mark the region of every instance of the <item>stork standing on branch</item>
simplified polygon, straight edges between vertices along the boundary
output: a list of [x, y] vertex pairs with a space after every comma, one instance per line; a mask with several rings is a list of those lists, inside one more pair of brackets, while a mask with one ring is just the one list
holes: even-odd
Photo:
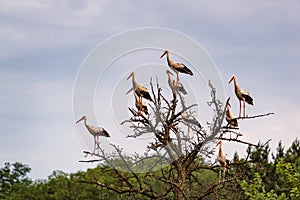
[[135, 101], [135, 105], [139, 112], [138, 114], [141, 114], [139, 113], [143, 112], [148, 115], [149, 114], [148, 111], [147, 105], [140, 99], [136, 93], [134, 93]]
[[243, 102], [243, 117], [246, 117], [245, 110], [246, 110], [245, 107], [245, 103], [246, 101], [249, 105], [253, 105], [253, 100], [249, 93], [250, 92], [248, 92], [240, 87], [238, 85], [236, 80], [236, 76], [234, 76], [230, 79], [229, 84], [233, 81], [234, 81], [235, 93], [237, 97], [239, 100], [240, 104], [240, 108], [239, 117], [241, 117], [242, 104]]
[[179, 77], [178, 73], [180, 73], [178, 72], [188, 74], [192, 76], [193, 76], [193, 72], [186, 66], [182, 63], [175, 62], [170, 59], [169, 55], [169, 51], [167, 49], [161, 56], [160, 58], [165, 57], [163, 56], [167, 55], [167, 59], [168, 65], [175, 73], [176, 71], [177, 77], [177, 81], [179, 81]]
[[99, 136], [110, 137], [109, 133], [103, 128], [101, 127], [97, 127], [90, 125], [87, 124], [87, 118], [88, 117], [84, 116], [83, 117], [79, 119], [76, 123], [76, 124], [83, 120], [84, 120], [84, 123], [90, 134], [92, 134], [94, 137], [94, 148], [93, 153], [94, 155], [97, 148], [98, 143], [99, 145]]
[[[227, 127], [238, 127], [238, 122], [234, 115], [233, 114], [230, 109], [231, 106], [228, 100], [226, 110], [226, 120], [228, 124], [227, 123]], [[231, 130], [230, 132], [230, 140], [231, 138]]]
[[228, 126], [231, 127], [238, 127], [238, 122], [234, 115], [233, 114], [230, 109], [231, 106], [228, 100], [226, 111], [226, 121], [228, 122]]
[[153, 101], [149, 93], [147, 88], [143, 86], [136, 82], [135, 77], [135, 72], [133, 72], [128, 76], [127, 80], [131, 78], [132, 78], [132, 84], [133, 86], [126, 94], [130, 93], [133, 89], [136, 94], [137, 94], [140, 99], [141, 102], [142, 98], [142, 97], [153, 102]]
[[229, 160], [228, 160], [226, 155], [223, 153], [222, 144], [222, 140], [220, 140], [217, 144], [216, 146], [220, 145], [219, 146], [219, 152], [217, 158], [218, 161], [220, 166], [219, 171], [219, 182], [221, 179], [221, 167], [223, 167], [223, 179], [224, 181], [226, 169], [229, 164]]
[[176, 92], [178, 91], [185, 95], [187, 94], [187, 93], [181, 82], [177, 81], [173, 79], [172, 78], [173, 74], [170, 72], [172, 71], [166, 70], [166, 72], [168, 76], [168, 82], [169, 86], [174, 94]]

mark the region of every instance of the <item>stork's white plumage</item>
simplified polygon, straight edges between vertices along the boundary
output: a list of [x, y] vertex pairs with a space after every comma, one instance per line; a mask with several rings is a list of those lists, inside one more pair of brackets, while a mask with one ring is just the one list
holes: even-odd
[[175, 93], [177, 91], [181, 92], [182, 94], [186, 95], [187, 93], [181, 82], [174, 80], [172, 77], [173, 73], [172, 75], [171, 71], [167, 70], [166, 72], [168, 76], [168, 83], [173, 93]]
[[230, 79], [229, 84], [233, 81], [234, 81], [235, 91], [235, 93], [237, 97], [239, 100], [240, 104], [240, 108], [239, 117], [241, 117], [242, 103], [243, 101], [243, 117], [246, 117], [245, 112], [246, 112], [245, 109], [245, 103], [246, 101], [249, 105], [253, 105], [253, 99], [247, 91], [238, 86], [236, 79], [236, 76], [234, 76]]
[[147, 88], [143, 86], [136, 82], [135, 77], [135, 72], [132, 72], [127, 79], [132, 78], [132, 83], [133, 87], [125, 94], [127, 94], [133, 90], [134, 90], [134, 92], [140, 97], [140, 101], [142, 97], [148, 100], [153, 101], [149, 93]]
[[182, 63], [175, 62], [171, 60], [169, 54], [170, 54], [168, 50], [166, 50], [161, 56], [160, 58], [165, 57], [163, 56], [167, 55], [167, 59], [168, 65], [175, 73], [176, 71], [177, 77], [177, 81], [179, 81], [179, 77], [178, 73], [180, 73], [178, 72], [188, 74], [192, 76], [193, 76], [193, 72], [186, 66]]
[[79, 119], [76, 123], [76, 124], [83, 120], [84, 120], [84, 123], [90, 134], [92, 134], [94, 137], [94, 147], [93, 154], [94, 154], [97, 147], [97, 144], [99, 144], [99, 136], [108, 137], [110, 137], [109, 133], [103, 128], [101, 127], [97, 127], [90, 125], [87, 124], [87, 118], [88, 117], [84, 116], [83, 117]]
[[227, 121], [229, 126], [236, 127], [238, 126], [238, 122], [234, 115], [233, 114], [230, 109], [231, 106], [229, 102], [227, 103], [226, 114], [226, 121]]

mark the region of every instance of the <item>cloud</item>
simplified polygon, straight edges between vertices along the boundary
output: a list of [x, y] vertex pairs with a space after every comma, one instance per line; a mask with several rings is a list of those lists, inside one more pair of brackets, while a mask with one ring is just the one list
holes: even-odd
[[95, 21], [95, 18], [101, 18], [103, 5], [100, 3], [93, 5], [88, 1], [86, 3], [82, 3], [75, 1], [71, 1], [74, 3], [67, 3], [67, 1], [53, 1], [49, 2], [45, 1], [30, 1], [26, 2], [18, 1], [14, 2], [2, 1], [0, 3], [0, 11], [2, 15], [0, 22], [1, 29], [0, 36], [2, 44], [0, 50], [2, 58], [8, 58], [20, 54], [44, 50], [64, 48], [66, 45], [70, 47], [88, 42], [91, 35], [97, 34], [101, 35], [105, 32], [100, 32], [101, 28]]
[[[147, 26], [160, 26], [183, 32], [205, 46], [222, 73], [227, 94], [232, 96], [233, 109], [238, 109], [232, 86], [227, 85], [231, 75], [236, 74], [242, 87], [250, 91], [255, 100], [255, 106], [247, 110], [252, 114], [274, 111], [276, 115], [266, 119], [241, 123], [247, 132], [245, 137], [255, 141], [272, 137], [274, 142], [284, 138], [284, 131], [288, 129], [292, 140], [299, 132], [299, 128], [292, 125], [299, 121], [298, 107], [291, 108], [299, 103], [300, 95], [294, 90], [299, 83], [299, 36], [300, 29], [298, 12], [300, 5], [297, 1], [266, 1], [236, 2], [222, 1], [215, 2], [203, 1], [174, 2], [166, 1], [154, 2], [96, 1], [92, 0], [82, 1], [50, 1], [42, 0], [16, 1], [0, 0], [0, 56], [1, 62], [0, 93], [5, 94], [0, 97], [1, 110], [0, 115], [2, 131], [1, 135], [1, 161], [22, 159], [32, 166], [36, 177], [43, 177], [53, 169], [80, 169], [81, 165], [74, 164], [81, 158], [82, 147], [79, 143], [74, 129], [71, 104], [73, 80], [80, 64], [89, 51], [97, 44], [112, 35], [128, 29]], [[47, 157], [57, 157], [55, 162]]]

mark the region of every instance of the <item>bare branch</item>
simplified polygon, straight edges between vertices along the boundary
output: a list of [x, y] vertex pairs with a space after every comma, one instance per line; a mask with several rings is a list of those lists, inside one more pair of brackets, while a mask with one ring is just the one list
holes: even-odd
[[274, 115], [275, 113], [274, 112], [270, 112], [270, 113], [263, 114], [252, 116], [242, 117], [234, 118], [238, 120], [240, 119], [244, 120], [242, 119], [252, 119], [256, 118], [265, 117], [270, 115]]
[[[83, 182], [93, 184], [120, 194], [128, 194], [134, 198], [139, 198], [143, 196], [153, 199], [162, 199], [166, 198], [185, 199], [196, 198], [201, 199], [211, 197], [217, 192], [224, 189], [228, 183], [233, 183], [239, 174], [228, 171], [225, 174], [229, 176], [222, 182], [217, 182], [204, 189], [201, 187], [207, 183], [203, 183], [199, 178], [205, 171], [212, 173], [218, 174], [220, 167], [214, 163], [205, 161], [205, 159], [213, 157], [216, 149], [207, 144], [218, 139], [235, 142], [261, 148], [268, 144], [269, 141], [262, 145], [256, 145], [246, 141], [240, 140], [241, 133], [239, 127], [230, 127], [229, 123], [224, 127], [224, 122], [226, 110], [226, 106], [230, 99], [229, 97], [226, 102], [221, 102], [217, 97], [217, 92], [211, 82], [208, 83], [211, 99], [208, 104], [215, 113], [211, 120], [205, 127], [184, 119], [184, 115], [197, 121], [194, 117], [195, 112], [191, 109], [198, 104], [190, 104], [185, 107], [185, 99], [178, 91], [172, 92], [172, 97], [169, 99], [163, 94], [158, 81], [156, 77], [156, 86], [150, 79], [150, 84], [153, 101], [148, 104], [150, 108], [149, 116], [137, 111], [133, 108], [128, 108], [131, 113], [131, 117], [120, 123], [128, 125], [134, 133], [126, 136], [136, 138], [144, 134], [151, 133], [153, 136], [153, 141], [148, 144], [146, 152], [142, 155], [137, 153], [133, 155], [126, 155], [121, 148], [113, 144], [114, 152], [107, 155], [99, 145], [98, 155], [84, 150], [84, 155], [96, 156], [96, 159], [84, 160], [78, 161], [87, 163], [98, 162], [104, 162], [106, 166], [110, 166], [117, 183], [113, 184], [96, 180], [93, 182], [81, 181]], [[275, 114], [273, 113], [267, 113], [265, 114], [236, 118], [236, 120], [260, 118]], [[225, 133], [235, 134], [235, 137], [229, 139], [224, 137]], [[191, 136], [183, 130], [186, 125], [193, 134]], [[157, 189], [152, 183], [161, 184], [162, 188]], [[136, 172], [141, 168], [146, 171], [142, 173]], [[231, 165], [242, 165], [242, 163], [234, 163]], [[245, 162], [248, 162], [249, 152]], [[165, 163], [169, 165], [163, 169]]]
[[268, 144], [271, 140], [272, 139], [270, 139], [262, 145], [258, 145], [248, 142], [237, 139], [228, 138], [220, 137], [217, 139], [221, 140], [225, 140], [230, 142], [231, 141], [240, 143], [250, 145], [248, 146], [253, 146], [259, 148], [263, 147]]

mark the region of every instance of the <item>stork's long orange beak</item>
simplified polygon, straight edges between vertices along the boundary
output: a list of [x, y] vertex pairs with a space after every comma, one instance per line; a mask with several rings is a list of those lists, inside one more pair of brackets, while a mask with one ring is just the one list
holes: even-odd
[[133, 72], [128, 76], [127, 80], [131, 78], [133, 76]]
[[76, 123], [76, 124], [83, 120], [83, 117], [79, 119]]
[[133, 89], [133, 86], [126, 94], [126, 95], [130, 93]]
[[219, 146], [217, 145], [221, 144], [222, 141], [221, 140], [219, 141], [218, 142], [216, 146]]
[[230, 79], [229, 84], [233, 81], [235, 77], [234, 76]]
[[168, 52], [166, 51], [161, 55], [160, 59]]

